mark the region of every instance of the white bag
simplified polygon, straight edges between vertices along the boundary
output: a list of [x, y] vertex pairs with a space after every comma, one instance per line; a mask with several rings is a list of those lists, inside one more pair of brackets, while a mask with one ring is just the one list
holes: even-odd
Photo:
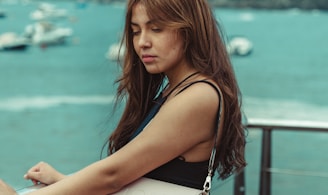
[[[174, 194], [179, 195], [198, 195], [202, 193], [202, 190], [187, 187], [166, 182], [161, 181], [142, 177], [136, 181], [128, 185], [120, 191], [116, 193], [113, 194], [116, 195], [170, 195]], [[31, 192], [35, 191], [45, 186], [44, 184], [38, 184], [40, 185], [35, 185], [24, 188], [16, 191], [17, 195], [24, 195]]]
[[179, 195], [198, 195], [202, 193], [202, 190], [192, 188], [179, 185], [158, 180], [143, 177], [125, 187], [120, 191], [116, 193], [113, 194], [116, 195], [170, 195], [174, 194]]
[[34, 185], [30, 186], [20, 189], [19, 189], [15, 192], [19, 195], [24, 195], [37, 190], [42, 188], [46, 186], [47, 185], [41, 184], [37, 184], [39, 185]]

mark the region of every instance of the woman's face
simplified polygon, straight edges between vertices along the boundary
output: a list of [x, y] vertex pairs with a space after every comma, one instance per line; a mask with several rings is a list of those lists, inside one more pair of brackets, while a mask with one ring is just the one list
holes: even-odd
[[167, 73], [174, 70], [181, 65], [186, 65], [185, 60], [183, 49], [183, 42], [177, 30], [172, 29], [165, 27], [156, 25], [156, 21], [151, 20], [148, 16], [145, 7], [141, 3], [137, 3], [134, 7], [132, 11], [131, 26], [133, 34], [133, 40], [134, 48], [137, 54], [142, 61], [147, 71], [152, 74], [163, 73]]

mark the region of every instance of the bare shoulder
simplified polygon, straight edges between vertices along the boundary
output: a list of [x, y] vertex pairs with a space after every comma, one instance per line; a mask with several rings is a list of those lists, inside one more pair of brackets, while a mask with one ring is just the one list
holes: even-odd
[[175, 95], [175, 97], [171, 99], [175, 99], [178, 101], [182, 101], [196, 105], [208, 107], [210, 107], [218, 108], [214, 106], [219, 104], [219, 96], [218, 92], [219, 86], [218, 88], [217, 84], [212, 81], [208, 80], [205, 81], [201, 80], [188, 85], [179, 93]]
[[[180, 93], [172, 94], [173, 95], [164, 105], [159, 114], [159, 115], [166, 114], [163, 118], [167, 118], [171, 121], [180, 120], [182, 125], [190, 130], [193, 129], [196, 131], [200, 129], [208, 129], [207, 133], [208, 132], [212, 132], [212, 125], [217, 115], [218, 111], [219, 103], [220, 99], [217, 91], [214, 87], [218, 86], [213, 82], [211, 82], [213, 85], [203, 82], [197, 82], [183, 89]], [[191, 126], [196, 127], [198, 128], [191, 128]]]

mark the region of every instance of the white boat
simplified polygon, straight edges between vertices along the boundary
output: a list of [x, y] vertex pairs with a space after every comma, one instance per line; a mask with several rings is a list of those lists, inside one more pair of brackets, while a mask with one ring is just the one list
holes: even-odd
[[24, 36], [30, 39], [31, 43], [37, 45], [44, 45], [42, 46], [61, 44], [65, 42], [67, 38], [71, 36], [73, 34], [73, 30], [71, 28], [65, 27], [58, 27], [53, 24], [54, 23], [46, 22], [36, 22], [38, 23], [28, 25], [25, 27]]
[[8, 32], [0, 35], [0, 50], [22, 50], [26, 49], [29, 45], [29, 41], [27, 38], [19, 36], [16, 33], [12, 32]]
[[227, 47], [227, 50], [230, 55], [241, 56], [246, 56], [252, 53], [253, 49], [253, 45], [251, 41], [244, 37], [240, 36], [236, 36], [230, 38], [226, 47]]
[[58, 19], [68, 17], [68, 11], [65, 9], [58, 9], [54, 4], [46, 3], [41, 3], [38, 8], [38, 9], [30, 13], [30, 18], [34, 20], [45, 20]]

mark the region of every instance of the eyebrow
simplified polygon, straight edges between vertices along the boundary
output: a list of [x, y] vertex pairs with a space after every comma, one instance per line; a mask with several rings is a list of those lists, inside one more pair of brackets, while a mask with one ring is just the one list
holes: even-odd
[[[155, 24], [155, 20], [150, 20], [146, 22], [146, 25], [150, 25]], [[136, 23], [131, 21], [131, 26], [138, 26], [140, 25]]]

